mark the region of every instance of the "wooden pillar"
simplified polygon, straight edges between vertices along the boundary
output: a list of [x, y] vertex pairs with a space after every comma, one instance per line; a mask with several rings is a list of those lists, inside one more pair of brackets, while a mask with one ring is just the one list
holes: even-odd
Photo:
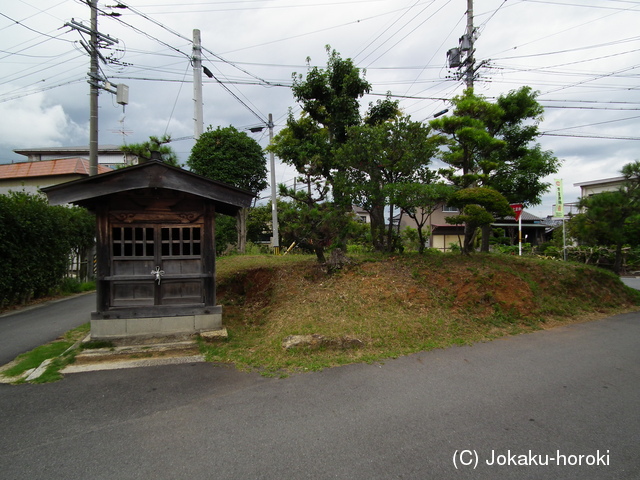
[[216, 258], [215, 241], [215, 206], [210, 202], [205, 202], [204, 213], [204, 225], [202, 251], [203, 273], [205, 274], [204, 283], [204, 302], [205, 306], [216, 306], [216, 275], [215, 262]]
[[110, 255], [111, 251], [109, 225], [109, 220], [108, 216], [109, 212], [108, 207], [104, 204], [99, 204], [96, 209], [95, 213], [96, 217], [96, 259], [97, 263], [96, 280], [97, 299], [96, 304], [97, 312], [105, 312], [109, 306], [110, 287], [107, 278], [110, 273]]

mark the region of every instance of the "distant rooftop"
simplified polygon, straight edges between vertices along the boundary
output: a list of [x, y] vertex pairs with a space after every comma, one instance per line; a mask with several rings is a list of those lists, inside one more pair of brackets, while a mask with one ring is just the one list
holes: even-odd
[[621, 182], [625, 180], [625, 176], [619, 176], [621, 177], [616, 177], [598, 180], [586, 181], [588, 182], [575, 183], [574, 186], [582, 187], [584, 186], [603, 185], [612, 184]]
[[[65, 158], [63, 159], [47, 160], [35, 162], [25, 162], [0, 165], [0, 179], [44, 177], [62, 175], [89, 175], [89, 161], [82, 158]], [[98, 174], [114, 171], [110, 168], [100, 165], [98, 165]]]
[[[87, 154], [89, 153], [89, 148], [88, 144], [83, 146], [49, 147], [45, 147], [21, 149], [17, 149], [13, 150], [15, 153], [27, 156], [35, 154], [45, 154], [68, 155], [77, 155], [82, 153]], [[123, 154], [120, 149], [121, 147], [117, 145], [100, 145], [98, 148], [98, 152], [106, 153], [106, 152]]]

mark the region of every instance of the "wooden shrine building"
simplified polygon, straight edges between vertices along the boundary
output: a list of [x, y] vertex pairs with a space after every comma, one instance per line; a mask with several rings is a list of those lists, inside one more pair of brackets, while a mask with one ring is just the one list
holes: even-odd
[[241, 208], [250, 206], [255, 194], [156, 161], [146, 163], [42, 189], [48, 197], [51, 204], [73, 204], [85, 207], [96, 214], [97, 230], [97, 306], [91, 317], [91, 338], [110, 338], [171, 335], [222, 329], [222, 307], [216, 304], [215, 265], [215, 213], [234, 215]]

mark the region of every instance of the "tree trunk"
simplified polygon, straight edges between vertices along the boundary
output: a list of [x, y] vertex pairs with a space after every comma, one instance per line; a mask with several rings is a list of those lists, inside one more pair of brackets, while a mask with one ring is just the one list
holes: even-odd
[[622, 247], [623, 247], [622, 243], [621, 243], [616, 244], [615, 258], [613, 268], [614, 273], [618, 274], [619, 276], [622, 269]]
[[469, 224], [465, 224], [464, 233], [464, 239], [462, 249], [462, 254], [469, 255], [474, 250], [473, 245], [476, 235], [476, 227], [470, 226]]
[[379, 252], [384, 251], [385, 246], [384, 243], [385, 228], [384, 215], [384, 206], [375, 206], [370, 210], [371, 222], [371, 229], [372, 243], [374, 250]]
[[314, 249], [318, 263], [322, 264], [326, 264], [326, 259], [324, 255], [324, 247], [320, 245], [318, 245], [314, 247]]
[[425, 249], [424, 241], [424, 237], [422, 229], [422, 226], [418, 225], [417, 230], [419, 242], [419, 254], [423, 254]]
[[482, 239], [481, 252], [487, 253], [489, 252], [491, 232], [492, 232], [492, 226], [489, 224], [482, 226]]
[[238, 212], [236, 216], [237, 224], [236, 223], [237, 235], [237, 246], [238, 252], [242, 254], [246, 253], [247, 222], [248, 214], [248, 208], [241, 208]]
[[393, 218], [394, 206], [390, 204], [389, 211], [389, 221], [387, 233], [386, 251], [391, 252], [395, 251], [395, 245], [393, 231]]

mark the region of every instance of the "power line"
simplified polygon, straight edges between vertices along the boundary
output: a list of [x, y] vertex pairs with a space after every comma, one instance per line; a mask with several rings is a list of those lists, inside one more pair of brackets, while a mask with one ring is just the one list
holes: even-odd
[[[433, 18], [438, 12], [451, 2], [451, 0], [448, 0], [445, 4], [424, 20], [411, 30], [404, 36], [401, 38], [381, 54], [368, 64], [370, 65], [377, 61], [382, 57], [387, 54], [390, 50], [397, 46], [400, 42], [404, 40], [410, 35], [423, 25], [429, 20]], [[430, 5], [427, 5], [418, 15], [422, 14]], [[408, 26], [408, 22], [405, 26]]]
[[39, 93], [59, 87], [77, 83], [84, 83], [85, 79], [83, 77], [82, 79], [78, 79], [65, 82], [50, 86], [41, 88], [34, 92], [29, 92], [15, 95], [11, 97], [0, 99], [0, 103], [4, 103], [10, 101], [24, 97], [29, 96], [33, 94]]
[[[124, 3], [119, 2], [129, 10], [154, 24], [170, 33], [177, 36], [182, 39], [192, 43], [192, 40], [179, 33], [136, 9]], [[215, 53], [202, 45], [201, 49], [212, 55], [225, 63], [262, 82], [266, 84], [270, 84], [267, 81], [255, 75], [227, 60], [220, 55]], [[170, 46], [154, 37], [150, 37], [168, 46]]]
[[20, 21], [14, 19], [0, 12], [0, 16], [2, 16], [8, 19], [14, 23], [28, 30], [51, 39], [58, 40], [70, 43], [73, 43], [73, 41], [59, 38], [60, 35], [56, 36], [52, 36], [46, 33], [41, 32], [30, 27], [26, 25]]
[[[298, 8], [323, 7], [339, 5], [364, 3], [369, 4], [373, 2], [379, 2], [385, 0], [356, 0], [310, 4], [275, 5], [271, 5], [256, 7], [236, 7], [237, 4], [264, 2], [268, 0], [251, 0], [247, 1], [237, 1], [215, 2], [215, 5], [224, 4], [232, 4], [235, 8], [228, 8], [220, 9], [216, 8], [199, 10], [187, 10], [183, 12], [179, 12], [174, 9], [170, 12], [154, 12], [154, 14], [196, 13], [215, 12], [238, 11], [262, 9], [281, 9]], [[192, 5], [203, 6], [203, 3], [182, 3], [178, 4], [146, 5], [144, 8], [178, 6], [185, 6]]]
[[585, 135], [577, 134], [565, 134], [545, 133], [541, 133], [541, 136], [561, 137], [574, 138], [600, 139], [619, 140], [640, 140], [640, 137], [631, 137], [615, 136], [597, 135], [583, 134]]
[[628, 117], [620, 119], [617, 119], [599, 122], [568, 127], [559, 128], [559, 129], [545, 131], [544, 134], [548, 134], [553, 132], [557, 132], [566, 130], [580, 128], [589, 127], [607, 124], [621, 122], [635, 119], [640, 118], [640, 116], [634, 116], [632, 117]]

